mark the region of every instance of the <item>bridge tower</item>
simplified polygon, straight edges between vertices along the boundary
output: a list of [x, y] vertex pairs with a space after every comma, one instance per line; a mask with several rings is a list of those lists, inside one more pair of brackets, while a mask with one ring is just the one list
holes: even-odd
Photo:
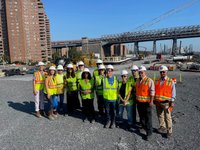
[[173, 40], [172, 51], [172, 55], [176, 55], [177, 53], [177, 39], [175, 37]]
[[156, 49], [156, 40], [154, 40], [153, 43], [153, 54], [156, 54], [157, 50]]
[[137, 56], [139, 53], [139, 44], [140, 43], [136, 42], [134, 44], [134, 51]]

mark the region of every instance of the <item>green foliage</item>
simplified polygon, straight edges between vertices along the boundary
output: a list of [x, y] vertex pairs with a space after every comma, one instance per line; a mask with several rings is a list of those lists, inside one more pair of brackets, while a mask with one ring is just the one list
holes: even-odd
[[81, 60], [82, 56], [82, 52], [81, 51], [77, 51], [76, 48], [72, 48], [71, 50], [70, 48], [68, 55], [71, 62], [75, 63], [80, 60]]

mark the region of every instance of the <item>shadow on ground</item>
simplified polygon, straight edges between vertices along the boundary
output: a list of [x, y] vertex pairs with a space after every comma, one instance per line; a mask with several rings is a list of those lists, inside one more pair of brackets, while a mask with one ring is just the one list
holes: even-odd
[[30, 115], [34, 115], [34, 106], [35, 108], [34, 104], [35, 106], [34, 102], [30, 102], [32, 101], [28, 102], [26, 101], [21, 103], [12, 101], [8, 101], [8, 106], [18, 111], [19, 111], [30, 114]]

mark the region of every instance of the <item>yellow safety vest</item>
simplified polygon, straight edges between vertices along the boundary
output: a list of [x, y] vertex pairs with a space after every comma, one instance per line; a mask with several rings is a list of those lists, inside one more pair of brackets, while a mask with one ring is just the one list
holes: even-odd
[[81, 78], [82, 73], [79, 69], [75, 74], [76, 77], [78, 82], [79, 82], [79, 81], [82, 77]]
[[[84, 79], [81, 79], [79, 82], [79, 88], [81, 92], [81, 96], [83, 100], [88, 99], [90, 99], [94, 98], [94, 79], [91, 79], [87, 82], [86, 83]], [[87, 90], [91, 90], [91, 93], [87, 94], [83, 94], [82, 91], [86, 91]]]
[[105, 77], [103, 80], [103, 97], [104, 99], [109, 101], [110, 100], [115, 100], [116, 102], [118, 95], [118, 83], [116, 78], [114, 75], [114, 82], [111, 86], [108, 81], [108, 77]]
[[129, 83], [130, 81], [132, 88], [132, 93], [131, 91], [132, 97], [133, 99], [136, 95], [136, 82], [133, 76], [130, 76], [128, 80]]
[[49, 92], [46, 92], [50, 95], [56, 95], [57, 93], [57, 86], [56, 79], [54, 77], [50, 76], [46, 78], [48, 87], [48, 89], [45, 89]]
[[42, 75], [40, 71], [38, 71], [34, 73], [35, 81], [34, 80], [35, 84], [35, 90], [43, 90], [44, 89], [45, 79], [45, 74], [43, 73]]
[[[124, 99], [128, 96], [128, 94], [131, 89], [131, 83], [127, 81], [126, 84], [125, 94], [125, 98]], [[129, 106], [133, 105], [133, 102], [132, 95], [130, 95], [127, 106]], [[122, 85], [122, 81], [120, 81], [119, 83], [118, 90], [119, 95], [120, 94], [120, 90]], [[120, 102], [120, 99], [119, 100]]]
[[76, 91], [77, 89], [77, 79], [75, 76], [74, 78], [70, 77], [66, 79], [66, 83], [67, 81], [66, 85], [67, 91], [71, 91], [69, 92], [73, 91]]
[[103, 79], [104, 77], [100, 75], [101, 76], [96, 76], [95, 81], [96, 88], [97, 94], [98, 95], [103, 95]]
[[64, 92], [64, 76], [66, 75], [62, 74], [56, 74], [55, 79], [56, 79], [57, 87], [57, 94], [63, 94]]
[[99, 72], [97, 67], [93, 72], [93, 76], [95, 79], [98, 75], [99, 77]]

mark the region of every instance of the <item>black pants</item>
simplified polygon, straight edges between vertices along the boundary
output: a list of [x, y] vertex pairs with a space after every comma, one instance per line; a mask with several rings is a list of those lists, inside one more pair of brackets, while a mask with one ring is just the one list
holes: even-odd
[[79, 109], [80, 107], [80, 102], [78, 96], [78, 92], [77, 91], [73, 91], [71, 92], [67, 92], [67, 110], [68, 114], [74, 113], [72, 112], [76, 109]]
[[136, 121], [136, 105], [137, 105], [135, 101], [134, 102], [132, 107], [133, 109], [133, 125], [135, 125]]
[[95, 118], [95, 112], [93, 103], [94, 99], [85, 99], [83, 100], [82, 101], [82, 106], [83, 116], [83, 120], [87, 119], [86, 118], [90, 121], [94, 120]]
[[140, 120], [143, 128], [146, 130], [147, 134], [147, 135], [151, 135], [152, 133], [152, 107], [148, 105], [150, 104], [148, 103], [139, 103], [141, 102], [137, 103], [138, 112], [140, 117]]
[[103, 95], [97, 95], [97, 102], [98, 106], [99, 114], [102, 115], [104, 114], [104, 102]]

